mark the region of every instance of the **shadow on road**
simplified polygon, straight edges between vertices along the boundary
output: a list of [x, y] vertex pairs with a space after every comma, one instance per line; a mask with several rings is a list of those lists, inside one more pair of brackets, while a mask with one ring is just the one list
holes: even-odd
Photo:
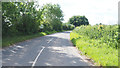
[[3, 49], [2, 52], [3, 55], [2, 56], [3, 63], [1, 64], [4, 66], [28, 66], [32, 65], [32, 61], [34, 60], [38, 53], [42, 48], [44, 46], [45, 48], [39, 57], [39, 59], [37, 61], [36, 66], [77, 66], [82, 65], [82, 66], [86, 65], [80, 58], [78, 53], [69, 39], [71, 38], [69, 37], [70, 31], [67, 31], [65, 32], [57, 33], [41, 37], [40, 37], [33, 39], [25, 41], [24, 42], [18, 43], [13, 46]]

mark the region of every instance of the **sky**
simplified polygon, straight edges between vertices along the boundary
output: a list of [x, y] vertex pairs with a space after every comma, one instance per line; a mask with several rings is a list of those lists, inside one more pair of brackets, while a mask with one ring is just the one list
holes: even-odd
[[104, 24], [110, 25], [117, 24], [118, 22], [118, 3], [120, 0], [39, 0], [38, 2], [41, 7], [42, 5], [47, 3], [58, 4], [60, 5], [64, 15], [64, 21], [62, 22], [66, 23], [64, 22], [68, 22], [69, 18], [71, 18], [73, 16], [78, 15], [83, 16], [83, 15], [87, 17], [90, 24], [93, 25], [101, 23]]

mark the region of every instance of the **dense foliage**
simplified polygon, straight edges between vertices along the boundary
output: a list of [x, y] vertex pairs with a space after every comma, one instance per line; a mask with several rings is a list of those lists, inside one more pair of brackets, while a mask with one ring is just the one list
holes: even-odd
[[82, 51], [83, 54], [87, 55], [91, 58], [97, 63], [99, 64], [97, 65], [110, 66], [117, 66], [118, 64], [118, 41], [120, 41], [119, 37], [118, 36], [118, 26], [116, 25], [96, 25], [94, 26], [84, 26], [76, 27], [70, 35], [71, 41], [75, 44], [73, 45], [77, 45], [75, 46], [79, 48], [78, 49]]
[[104, 25], [100, 25], [96, 26], [84, 26], [78, 27], [74, 30], [75, 32], [81, 34], [79, 35], [83, 35], [89, 37], [91, 39], [97, 39], [101, 40], [100, 43], [105, 43], [109, 46], [107, 47], [112, 47], [118, 49], [118, 38], [119, 40], [118, 35], [118, 26], [114, 25], [113, 26], [111, 25], [106, 25], [108, 26]]
[[43, 30], [54, 30], [58, 31], [62, 30], [62, 23], [63, 17], [62, 10], [61, 10], [59, 5], [58, 4], [54, 5], [56, 4], [53, 5], [51, 4], [47, 4], [43, 6], [43, 12], [42, 16], [43, 16], [42, 22], [45, 23], [42, 25], [44, 25], [46, 29]]
[[69, 23], [75, 25], [75, 27], [78, 26], [85, 25], [89, 25], [89, 23], [88, 19], [84, 16], [73, 16], [69, 19]]
[[63, 26], [63, 30], [72, 30], [76, 27], [74, 25], [67, 23], [63, 23], [62, 26]]
[[33, 2], [3, 2], [2, 5], [2, 30], [3, 36], [10, 36], [18, 34], [28, 34], [26, 35], [36, 33], [40, 31], [52, 31], [56, 30], [57, 31], [61, 31], [62, 29], [62, 24], [63, 16], [62, 11], [59, 5], [57, 4], [49, 4], [43, 5], [41, 8], [40, 6]]
[[[34, 3], [33, 2], [29, 3], [25, 3], [17, 2], [16, 3], [12, 2], [3, 2], [2, 5], [2, 27], [3, 31], [2, 29], [3, 36], [6, 35], [11, 35], [12, 33], [12, 35], [17, 33], [20, 32], [21, 34], [21, 32], [25, 34], [29, 34], [28, 33], [29, 30], [27, 30], [34, 27], [30, 27], [30, 25], [34, 25], [31, 23], [35, 23], [36, 25], [37, 22], [35, 20], [35, 10], [36, 12], [34, 5]], [[29, 26], [27, 26], [28, 24]], [[22, 20], [23, 19], [25, 20]], [[32, 34], [32, 31], [31, 32]]]

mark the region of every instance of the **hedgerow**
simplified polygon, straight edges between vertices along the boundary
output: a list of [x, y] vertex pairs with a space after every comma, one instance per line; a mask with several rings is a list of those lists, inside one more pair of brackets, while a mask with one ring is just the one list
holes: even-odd
[[70, 39], [77, 48], [82, 51], [82, 54], [84, 54], [88, 56], [96, 62], [94, 63], [98, 63], [95, 65], [110, 66], [117, 66], [118, 64], [118, 42], [120, 41], [118, 35], [119, 34], [118, 30], [118, 26], [116, 25], [98, 25], [92, 26], [88, 25], [90, 26], [84, 26], [76, 27], [70, 35]]

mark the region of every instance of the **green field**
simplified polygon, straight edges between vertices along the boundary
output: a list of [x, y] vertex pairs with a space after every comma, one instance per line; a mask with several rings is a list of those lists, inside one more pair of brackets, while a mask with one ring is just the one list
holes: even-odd
[[77, 27], [72, 31], [70, 35], [70, 39], [77, 48], [81, 51], [82, 51], [82, 54], [86, 55], [92, 59], [94, 60], [95, 65], [110, 66], [118, 66], [118, 41], [120, 41], [118, 37], [118, 26], [116, 25], [95, 25], [93, 26], [83, 26]]

